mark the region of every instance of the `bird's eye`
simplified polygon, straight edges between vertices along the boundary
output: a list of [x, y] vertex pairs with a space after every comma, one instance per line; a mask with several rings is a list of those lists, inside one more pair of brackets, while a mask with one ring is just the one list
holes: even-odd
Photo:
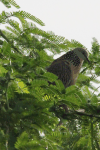
[[85, 55], [85, 52], [82, 52], [83, 55]]

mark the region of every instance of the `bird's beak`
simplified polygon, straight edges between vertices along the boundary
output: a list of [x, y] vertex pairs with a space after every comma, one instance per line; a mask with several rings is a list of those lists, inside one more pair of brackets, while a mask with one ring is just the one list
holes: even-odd
[[86, 60], [87, 60], [89, 64], [91, 63], [87, 57], [86, 56]]

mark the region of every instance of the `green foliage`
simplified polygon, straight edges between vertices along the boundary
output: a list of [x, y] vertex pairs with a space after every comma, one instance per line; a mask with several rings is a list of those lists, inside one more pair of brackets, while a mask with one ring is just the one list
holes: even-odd
[[[92, 82], [96, 83], [100, 82], [97, 78], [100, 73], [100, 54], [99, 50], [100, 48], [99, 44], [96, 39], [93, 39], [91, 51], [89, 54], [89, 58], [92, 64], [88, 65], [86, 61], [83, 65], [82, 69], [75, 86], [71, 86], [65, 89], [63, 83], [57, 79], [57, 76], [51, 73], [46, 72], [46, 68], [50, 65], [53, 60], [53, 56], [62, 52], [66, 52], [70, 49], [78, 47], [84, 47], [82, 44], [74, 40], [69, 41], [63, 37], [55, 35], [53, 32], [46, 32], [38, 28], [33, 22], [37, 23], [43, 27], [44, 23], [41, 20], [30, 14], [24, 11], [20, 11], [9, 13], [3, 11], [0, 15], [0, 23], [6, 24], [6, 30], [0, 30], [0, 149], [5, 150], [34, 150], [32, 149], [40, 150], [44, 149], [53, 150], [86, 150], [95, 149], [99, 150], [100, 146], [100, 132], [99, 134], [100, 126], [100, 107], [99, 103], [100, 99], [100, 94], [96, 95], [95, 93], [98, 89], [93, 87]], [[14, 1], [8, 0], [2, 0], [2, 2], [5, 6], [9, 8], [13, 5], [18, 9], [19, 7]], [[20, 20], [21, 24], [18, 22], [12, 19], [12, 16], [16, 17]], [[46, 50], [52, 51], [52, 56], [48, 56]], [[63, 108], [66, 104], [69, 110], [67, 113]], [[27, 19], [30, 19], [31, 22], [28, 22]], [[55, 83], [51, 84], [48, 83]]]
[[7, 8], [11, 8], [11, 4], [12, 5], [17, 8], [21, 8], [20, 7], [14, 0], [2, 0], [2, 2]]

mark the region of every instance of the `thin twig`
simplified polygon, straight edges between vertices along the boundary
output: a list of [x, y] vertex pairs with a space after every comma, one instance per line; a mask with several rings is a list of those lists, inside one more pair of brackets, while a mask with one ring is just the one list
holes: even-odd
[[18, 51], [18, 50], [9, 39], [5, 36], [1, 30], [0, 29], [0, 34], [10, 45], [11, 43], [11, 47], [15, 49], [15, 51], [21, 54], [22, 54], [22, 53]]

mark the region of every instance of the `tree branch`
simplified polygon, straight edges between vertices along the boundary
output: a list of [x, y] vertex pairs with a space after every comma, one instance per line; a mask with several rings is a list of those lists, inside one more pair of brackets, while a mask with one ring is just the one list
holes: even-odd
[[18, 51], [18, 50], [9, 39], [5, 36], [1, 30], [0, 29], [0, 34], [11, 46], [11, 47], [15, 49], [15, 51], [21, 54], [22, 54], [22, 53]]

